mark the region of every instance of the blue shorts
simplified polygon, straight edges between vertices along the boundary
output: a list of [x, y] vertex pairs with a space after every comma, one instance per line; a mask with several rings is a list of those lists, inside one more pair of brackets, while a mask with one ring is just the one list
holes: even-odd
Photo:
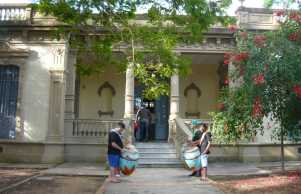
[[200, 158], [201, 156], [201, 162], [202, 168], [209, 166], [208, 165], [208, 155], [206, 154], [201, 154]]
[[117, 168], [119, 167], [120, 156], [118, 155], [109, 154], [108, 157], [108, 159], [110, 167]]

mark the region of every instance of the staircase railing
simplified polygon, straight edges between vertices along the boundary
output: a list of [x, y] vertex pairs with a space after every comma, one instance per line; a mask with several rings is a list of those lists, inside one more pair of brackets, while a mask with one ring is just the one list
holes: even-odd
[[193, 134], [192, 133], [191, 131], [185, 123], [183, 119], [179, 118], [176, 118], [172, 123], [172, 138], [175, 145], [176, 151], [178, 157], [181, 158], [182, 154], [182, 150], [183, 144], [185, 144], [189, 138], [190, 139], [191, 139]]

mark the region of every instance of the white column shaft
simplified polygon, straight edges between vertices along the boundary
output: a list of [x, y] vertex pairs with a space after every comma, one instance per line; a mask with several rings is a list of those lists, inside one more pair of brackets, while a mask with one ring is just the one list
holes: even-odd
[[170, 120], [172, 120], [177, 116], [178, 116], [180, 110], [179, 109], [180, 105], [179, 88], [179, 76], [176, 74], [174, 74], [171, 78], [171, 83], [170, 81], [171, 87], [170, 85], [171, 90], [170, 95]]
[[127, 118], [133, 118], [134, 114], [134, 69], [133, 65], [129, 65], [126, 71], [126, 79], [125, 96], [125, 112], [124, 117]]

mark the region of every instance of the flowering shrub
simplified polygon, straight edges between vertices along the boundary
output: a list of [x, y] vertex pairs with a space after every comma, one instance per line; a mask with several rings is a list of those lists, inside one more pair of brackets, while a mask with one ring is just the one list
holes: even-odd
[[[279, 19], [280, 26], [278, 30], [257, 34], [239, 30], [236, 29], [237, 49], [230, 53], [225, 53], [224, 65], [233, 65], [235, 70], [230, 73], [229, 80], [241, 80], [239, 85], [222, 91], [219, 104], [223, 104], [223, 108], [216, 113], [212, 113], [213, 119], [213, 130], [215, 134], [220, 141], [234, 142], [244, 139], [251, 139], [259, 132], [263, 133], [263, 128], [262, 123], [263, 117], [270, 115], [280, 123], [280, 129], [284, 129], [284, 135], [291, 134], [296, 134], [301, 132], [300, 126], [301, 120], [301, 13], [297, 11], [278, 11], [274, 13]], [[274, 128], [274, 137], [280, 137], [279, 129]]]
[[260, 74], [253, 76], [253, 81], [255, 85], [259, 85], [264, 84], [265, 80], [264, 75], [265, 74], [261, 73]]
[[259, 48], [262, 48], [266, 46], [266, 42], [267, 38], [265, 35], [255, 35], [254, 38], [253, 42], [254, 40], [254, 45]]
[[300, 99], [301, 99], [301, 86], [296, 85], [296, 86], [293, 87], [293, 92], [297, 94]]

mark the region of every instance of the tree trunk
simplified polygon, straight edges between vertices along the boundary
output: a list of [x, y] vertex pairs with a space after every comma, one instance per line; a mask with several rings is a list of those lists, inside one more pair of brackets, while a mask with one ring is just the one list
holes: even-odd
[[284, 130], [282, 126], [281, 129], [281, 169], [283, 174], [285, 172], [285, 168], [284, 163], [285, 165], [284, 156], [284, 141], [283, 143], [284, 137]]

